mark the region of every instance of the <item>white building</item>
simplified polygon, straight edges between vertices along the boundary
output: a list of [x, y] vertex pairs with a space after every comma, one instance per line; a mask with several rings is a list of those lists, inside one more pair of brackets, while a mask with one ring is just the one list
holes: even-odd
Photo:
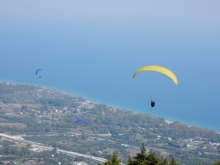
[[89, 165], [85, 162], [74, 162], [73, 165]]

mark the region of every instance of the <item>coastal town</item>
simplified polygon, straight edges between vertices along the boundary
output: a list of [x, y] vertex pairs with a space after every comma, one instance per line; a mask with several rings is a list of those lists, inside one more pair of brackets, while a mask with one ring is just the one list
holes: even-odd
[[[91, 157], [97, 157], [96, 163], [98, 161], [98, 157], [102, 160], [106, 160], [113, 150], [113, 148], [117, 149], [122, 159], [126, 160], [127, 156], [133, 156], [139, 151], [141, 142], [145, 143], [148, 152], [152, 150], [165, 157], [169, 157], [175, 154], [179, 162], [184, 163], [184, 157], [194, 157], [197, 159], [203, 159], [209, 162], [211, 157], [217, 159], [220, 155], [220, 139], [219, 134], [212, 130], [190, 126], [177, 122], [173, 122], [160, 118], [155, 117], [148, 115], [136, 113], [122, 109], [92, 102], [79, 97], [74, 97], [62, 92], [51, 89], [27, 85], [20, 85], [9, 83], [0, 83], [1, 92], [5, 94], [1, 98], [0, 106], [1, 112], [0, 116], [2, 121], [0, 125], [2, 135], [14, 136], [26, 140], [33, 142], [29, 148], [30, 152], [42, 152], [49, 149], [45, 147], [52, 147], [49, 150], [56, 148], [60, 150], [65, 150], [69, 152], [73, 152]], [[83, 123], [77, 124], [74, 122], [78, 119], [82, 119], [87, 121], [88, 125]], [[34, 145], [33, 143], [41, 143], [44, 147]], [[10, 140], [17, 144], [16, 140], [4, 138]], [[88, 148], [79, 146], [84, 145], [91, 146]], [[85, 162], [80, 160], [78, 164]]]

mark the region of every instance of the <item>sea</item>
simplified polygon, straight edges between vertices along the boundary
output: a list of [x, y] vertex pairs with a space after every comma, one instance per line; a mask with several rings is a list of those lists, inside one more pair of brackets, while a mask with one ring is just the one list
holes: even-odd
[[[0, 36], [0, 81], [22, 84], [30, 84], [54, 89], [78, 97], [98, 103], [119, 108], [138, 113], [148, 114], [166, 119], [170, 121], [177, 121], [188, 125], [211, 129], [220, 132], [220, 103], [219, 50], [218, 39], [213, 40], [211, 36], [207, 37], [197, 33], [190, 35], [186, 32], [182, 33], [179, 31], [167, 31], [163, 29], [156, 29], [153, 27], [137, 27], [133, 25], [123, 27], [107, 24], [103, 25], [93, 24], [65, 24], [42, 24], [22, 22], [17, 21], [12, 23], [6, 21], [1, 28]], [[135, 71], [141, 67], [147, 65], [157, 65], [166, 67], [175, 73], [178, 79], [178, 85], [175, 85], [170, 78], [160, 73], [154, 72], [147, 72], [139, 73], [134, 79], [132, 77]], [[151, 100], [157, 101], [154, 109], [150, 105]], [[35, 73], [37, 69], [42, 69], [37, 76]]]
[[[29, 84], [54, 89], [77, 97], [81, 97], [87, 100], [106, 105], [138, 113], [147, 114], [163, 118], [172, 122], [177, 121], [188, 125], [211, 129], [220, 132], [219, 126], [215, 123], [219, 123], [219, 117], [212, 112], [204, 101], [199, 101], [199, 99], [203, 100], [206, 99], [203, 95], [196, 96], [196, 94], [190, 91], [189, 87], [185, 87], [180, 80], [179, 85], [174, 84], [171, 79], [159, 73], [149, 72], [151, 73], [140, 73], [133, 79], [132, 77], [134, 72], [137, 68], [124, 65], [120, 62], [112, 64], [107, 59], [106, 63], [97, 63], [91, 59], [85, 60], [73, 58], [72, 60], [67, 60], [59, 58], [59, 60], [47, 60], [48, 64], [45, 61], [39, 62], [33, 66], [27, 62], [23, 65], [21, 64], [25, 61], [11, 63], [9, 68], [4, 69], [1, 66], [1, 81], [22, 84]], [[150, 105], [151, 100], [157, 101], [155, 106], [153, 109]], [[42, 69], [36, 76], [35, 71], [38, 69]], [[192, 95], [194, 96], [188, 96], [187, 91]], [[199, 98], [192, 100], [195, 96]]]

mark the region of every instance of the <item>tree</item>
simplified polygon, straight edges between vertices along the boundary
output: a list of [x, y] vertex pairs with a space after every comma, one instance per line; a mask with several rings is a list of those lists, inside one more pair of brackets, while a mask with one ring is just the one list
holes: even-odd
[[156, 153], [151, 150], [147, 156], [146, 153], [146, 149], [144, 145], [144, 143], [142, 143], [141, 152], [136, 154], [137, 155], [132, 158], [129, 158], [128, 161], [128, 165], [177, 165], [177, 164], [174, 158], [172, 158], [172, 160], [170, 164], [169, 163], [168, 159], [166, 158], [160, 157], [156, 155]]
[[55, 155], [57, 153], [57, 149], [55, 148], [50, 152]]
[[112, 157], [110, 154], [108, 160], [108, 161], [103, 164], [105, 165], [120, 165], [120, 159], [119, 159], [117, 154], [116, 151], [114, 151]]
[[173, 156], [170, 164], [171, 165], [177, 165], [176, 161]]
[[162, 165], [169, 165], [169, 162], [167, 158], [166, 158], [162, 161]]
[[220, 165], [220, 161], [216, 162], [215, 161], [214, 165]]

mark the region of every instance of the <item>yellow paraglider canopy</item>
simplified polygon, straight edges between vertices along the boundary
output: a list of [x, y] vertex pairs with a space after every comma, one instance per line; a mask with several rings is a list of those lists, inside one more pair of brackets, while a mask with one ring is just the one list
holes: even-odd
[[178, 80], [174, 73], [168, 69], [164, 67], [160, 66], [150, 65], [152, 66], [145, 66], [139, 69], [134, 73], [133, 78], [137, 75], [135, 74], [137, 74], [144, 71], [154, 71], [162, 73], [166, 75], [172, 79], [176, 85], [178, 84]]

